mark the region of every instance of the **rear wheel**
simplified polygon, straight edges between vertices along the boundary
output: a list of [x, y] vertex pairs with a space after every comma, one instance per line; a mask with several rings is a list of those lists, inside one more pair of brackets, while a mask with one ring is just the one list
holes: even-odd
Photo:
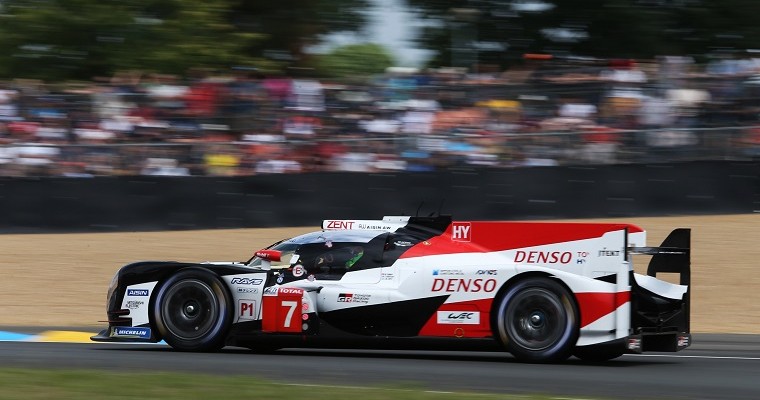
[[570, 356], [579, 334], [578, 313], [574, 300], [566, 288], [554, 280], [547, 278], [529, 278], [518, 282], [508, 289], [498, 304], [496, 319], [496, 334], [508, 351], [521, 361], [534, 362], [554, 362], [564, 360]]
[[174, 348], [187, 351], [214, 351], [223, 347], [232, 317], [232, 308], [230, 296], [218, 276], [205, 269], [188, 269], [183, 270], [172, 276], [162, 285], [156, 297], [153, 308], [153, 318], [157, 328], [166, 342]]

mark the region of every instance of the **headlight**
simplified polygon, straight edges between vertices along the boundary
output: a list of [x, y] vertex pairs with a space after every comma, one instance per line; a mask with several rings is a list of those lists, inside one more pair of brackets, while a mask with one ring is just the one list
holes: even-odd
[[118, 274], [119, 273], [115, 274], [111, 281], [107, 291], [107, 300], [106, 304], [107, 308], [110, 303], [110, 301], [114, 294], [118, 286]]

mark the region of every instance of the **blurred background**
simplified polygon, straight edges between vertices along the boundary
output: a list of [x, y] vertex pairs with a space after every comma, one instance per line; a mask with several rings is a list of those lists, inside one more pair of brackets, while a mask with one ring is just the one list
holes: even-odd
[[0, 177], [59, 176], [82, 178], [107, 175], [227, 176], [324, 171], [437, 171], [463, 166], [502, 168], [538, 166], [672, 162], [699, 160], [757, 160], [760, 156], [760, 48], [758, 44], [760, 3], [749, 0], [295, 0], [266, 1], [220, 0], [0, 0]]

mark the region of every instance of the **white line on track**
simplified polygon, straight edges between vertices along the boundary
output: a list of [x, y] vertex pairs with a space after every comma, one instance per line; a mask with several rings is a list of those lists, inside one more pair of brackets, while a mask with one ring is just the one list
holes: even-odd
[[718, 359], [741, 360], [746, 360], [755, 361], [760, 360], [760, 357], [750, 357], [728, 356], [709, 356], [687, 355], [672, 355], [650, 354], [627, 354], [624, 356], [639, 357], [643, 357], [666, 358], [685, 358], [708, 359]]
[[[365, 386], [351, 386], [335, 385], [319, 384], [297, 383], [277, 383], [275, 384], [284, 386], [307, 387], [321, 388], [344, 389], [363, 390], [382, 391], [407, 392], [428, 393], [432, 394], [453, 395], [458, 395], [466, 394], [470, 396], [476, 396], [481, 395], [485, 397], [498, 395], [494, 393], [478, 393], [460, 392], [446, 391], [405, 389], [399, 388], [388, 388]], [[509, 399], [518, 399], [527, 398], [526, 396], [518, 395], [510, 395]], [[582, 399], [572, 399], [575, 400], [584, 400]]]

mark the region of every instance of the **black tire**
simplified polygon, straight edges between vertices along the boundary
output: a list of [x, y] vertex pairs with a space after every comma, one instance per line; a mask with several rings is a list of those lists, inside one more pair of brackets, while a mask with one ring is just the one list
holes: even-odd
[[495, 326], [495, 334], [505, 347], [518, 361], [540, 363], [563, 361], [570, 356], [579, 336], [579, 313], [573, 297], [563, 285], [549, 278], [528, 278], [518, 282], [509, 288], [500, 300], [496, 309]]
[[217, 275], [205, 269], [184, 269], [173, 275], [162, 284], [153, 303], [153, 322], [164, 340], [173, 348], [184, 351], [215, 351], [223, 347], [232, 319], [232, 300], [223, 283]]

